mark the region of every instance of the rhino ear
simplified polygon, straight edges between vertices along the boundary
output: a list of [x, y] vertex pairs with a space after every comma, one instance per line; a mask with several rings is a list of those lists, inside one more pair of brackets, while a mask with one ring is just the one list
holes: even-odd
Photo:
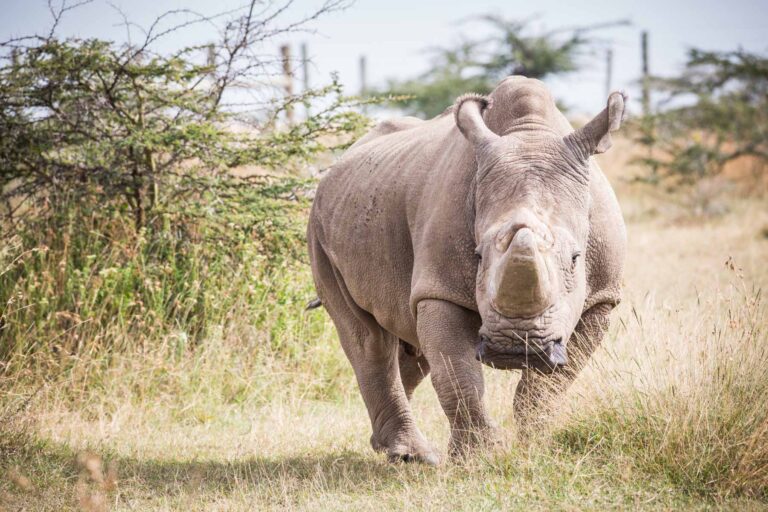
[[604, 153], [612, 146], [612, 142], [610, 133], [619, 129], [622, 121], [626, 118], [626, 110], [625, 106], [628, 96], [624, 91], [611, 93], [608, 99], [606, 108], [584, 126], [565, 137], [566, 143], [585, 160], [594, 154]]
[[477, 94], [466, 94], [458, 97], [454, 105], [454, 115], [456, 124], [461, 132], [467, 140], [473, 144], [476, 148], [498, 139], [498, 136], [488, 128], [483, 119], [482, 114], [486, 109], [490, 109], [492, 106], [491, 98]]

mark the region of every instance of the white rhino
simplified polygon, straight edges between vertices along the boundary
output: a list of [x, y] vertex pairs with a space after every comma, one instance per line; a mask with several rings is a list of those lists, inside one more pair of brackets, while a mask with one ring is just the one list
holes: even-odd
[[610, 132], [618, 129], [624, 115], [626, 95], [612, 92], [605, 109], [581, 129], [574, 131], [540, 81], [515, 76], [503, 80], [489, 96], [463, 95], [443, 114], [428, 121], [406, 118], [383, 122], [352, 146], [320, 182], [309, 219], [308, 240], [312, 269], [319, 299], [333, 319], [344, 350], [353, 367], [372, 425], [371, 445], [392, 459], [436, 463], [439, 457], [417, 428], [408, 402], [416, 386], [431, 371], [434, 388], [451, 425], [451, 452], [461, 451], [481, 441], [493, 431], [483, 400], [484, 389], [481, 362], [496, 368], [523, 370], [513, 403], [518, 421], [528, 421], [539, 402], [551, 373], [559, 373], [558, 388], [563, 391], [599, 343], [609, 322], [609, 313], [619, 301], [626, 237], [621, 211], [609, 183], [591, 156], [611, 147]]

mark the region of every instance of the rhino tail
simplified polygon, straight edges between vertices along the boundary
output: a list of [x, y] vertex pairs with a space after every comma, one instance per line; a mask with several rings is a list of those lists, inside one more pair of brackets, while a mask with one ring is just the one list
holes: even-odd
[[305, 311], [306, 311], [318, 308], [322, 306], [322, 302], [319, 298], [315, 298], [308, 303], [305, 309]]

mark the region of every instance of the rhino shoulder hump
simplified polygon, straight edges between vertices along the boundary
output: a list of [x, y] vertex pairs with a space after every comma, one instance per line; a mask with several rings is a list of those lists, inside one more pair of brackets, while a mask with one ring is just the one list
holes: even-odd
[[399, 118], [385, 120], [379, 123], [371, 130], [357, 141], [352, 147], [358, 147], [378, 138], [389, 134], [406, 130], [416, 127], [424, 123], [424, 121], [415, 117], [408, 116]]

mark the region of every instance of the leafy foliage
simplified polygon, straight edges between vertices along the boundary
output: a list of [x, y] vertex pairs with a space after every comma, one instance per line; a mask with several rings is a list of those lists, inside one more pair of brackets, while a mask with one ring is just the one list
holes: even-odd
[[650, 168], [651, 172], [645, 179], [655, 183], [665, 181], [673, 186], [693, 184], [702, 178], [720, 174], [727, 163], [742, 157], [751, 157], [764, 164], [768, 162], [768, 58], [741, 50], [730, 52], [713, 52], [691, 49], [683, 74], [677, 77], [653, 79], [654, 88], [664, 96], [659, 111], [640, 121], [639, 141], [647, 147], [649, 155], [639, 160]]
[[[106, 208], [132, 212], [137, 231], [149, 223], [156, 227], [162, 214], [205, 215], [205, 209], [226, 195], [238, 194], [241, 206], [253, 201], [253, 188], [230, 171], [245, 164], [265, 171], [307, 161], [317, 154], [332, 149], [326, 141], [360, 129], [365, 123], [361, 116], [346, 108], [350, 103], [342, 95], [338, 82], [305, 95], [301, 101], [328, 97], [329, 105], [298, 124], [282, 128], [275, 126], [276, 116], [287, 104], [277, 104], [266, 115], [266, 124], [241, 116], [237, 111], [227, 110], [221, 100], [232, 78], [217, 77], [211, 66], [195, 64], [189, 57], [190, 48], [171, 56], [150, 56], [100, 40], [47, 40], [14, 55], [11, 63], [0, 70], [0, 167], [8, 218], [11, 222], [31, 216], [48, 220], [71, 205], [81, 211]], [[236, 130], [238, 122], [250, 129]]]

